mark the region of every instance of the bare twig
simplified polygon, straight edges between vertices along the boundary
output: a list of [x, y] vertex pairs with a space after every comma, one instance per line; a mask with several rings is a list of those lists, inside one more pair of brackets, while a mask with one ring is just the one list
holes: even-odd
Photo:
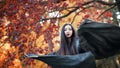
[[72, 22], [71, 23], [72, 25], [77, 15], [78, 14], [88, 8], [93, 7], [93, 5], [89, 5], [91, 6], [83, 7], [85, 8], [77, 12], [73, 18]]
[[95, 2], [102, 3], [100, 4], [111, 6], [117, 4], [115, 3], [109, 3], [104, 1], [98, 0]]
[[117, 5], [113, 5], [113, 6], [109, 8], [103, 12], [102, 11], [101, 16], [100, 14], [97, 18], [101, 17], [102, 15], [108, 11], [116, 6]]

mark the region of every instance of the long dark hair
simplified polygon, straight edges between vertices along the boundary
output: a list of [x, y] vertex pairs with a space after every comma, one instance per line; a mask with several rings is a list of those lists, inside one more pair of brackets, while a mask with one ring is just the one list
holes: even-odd
[[[76, 41], [76, 33], [72, 25], [70, 24], [66, 24], [62, 27], [61, 34], [61, 41], [60, 48], [58, 52], [60, 55], [71, 55], [76, 54], [76, 47], [75, 49]], [[69, 44], [67, 37], [65, 36], [64, 29], [66, 25], [70, 25], [72, 29], [73, 33], [71, 37], [71, 42]]]

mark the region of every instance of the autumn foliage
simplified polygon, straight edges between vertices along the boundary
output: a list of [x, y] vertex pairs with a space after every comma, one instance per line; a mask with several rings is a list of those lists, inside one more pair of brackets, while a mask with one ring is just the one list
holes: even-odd
[[[51, 52], [56, 51], [59, 49], [60, 40], [59, 39], [61, 26], [65, 23], [69, 23], [68, 22], [74, 25], [76, 29], [84, 19], [89, 18], [90, 18], [97, 21], [102, 21], [102, 20], [104, 17], [105, 16], [109, 18], [112, 16], [112, 13], [109, 11], [104, 15], [100, 17], [99, 16], [103, 11], [104, 13], [104, 9], [98, 9], [98, 4], [93, 2], [92, 0], [0, 0], [0, 43], [0, 59], [1, 65], [0, 63], [0, 68], [31, 68], [45, 68], [48, 66], [44, 63], [39, 61], [24, 57], [24, 53], [33, 53], [43, 55], [47, 54]], [[88, 4], [87, 6], [87, 1], [89, 1]]]

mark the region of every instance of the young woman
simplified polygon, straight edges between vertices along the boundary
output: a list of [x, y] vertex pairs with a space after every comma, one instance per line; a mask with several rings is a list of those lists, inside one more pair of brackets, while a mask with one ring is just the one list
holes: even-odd
[[60, 42], [61, 40], [60, 48], [58, 52], [59, 55], [72, 55], [77, 54], [76, 46], [77, 38], [76, 33], [72, 25], [70, 24], [66, 24], [62, 27], [61, 34], [61, 38]]
[[120, 53], [120, 27], [112, 24], [96, 22], [91, 20], [85, 20], [79, 27], [77, 31], [78, 31], [78, 38], [81, 40], [79, 40], [77, 45], [77, 41], [75, 32], [73, 28], [70, 24], [65, 24], [62, 29], [61, 34], [61, 46], [59, 51], [52, 55], [50, 55], [52, 54], [43, 56], [32, 54], [28, 54], [25, 56], [35, 59], [40, 60], [44, 62], [45, 62], [50, 65], [54, 68], [96, 68], [95, 61], [95, 59], [101, 59], [109, 57]]
[[72, 25], [70, 24], [66, 24], [62, 27], [61, 34], [61, 41], [60, 48], [57, 52], [51, 53], [47, 55], [42, 56], [33, 54], [27, 54], [26, 56], [31, 58], [34, 59], [40, 60], [46, 63], [51, 66], [53, 67], [51, 68], [96, 68], [95, 61], [94, 61], [95, 59], [92, 53], [90, 52], [86, 52], [83, 54], [79, 54], [79, 52], [78, 47], [79, 49], [77, 42], [78, 44], [79, 40], [76, 35], [76, 33]]

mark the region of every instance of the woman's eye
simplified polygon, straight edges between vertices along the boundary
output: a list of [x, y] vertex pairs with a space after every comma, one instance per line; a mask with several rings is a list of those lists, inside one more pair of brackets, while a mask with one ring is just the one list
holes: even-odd
[[64, 31], [67, 31], [67, 29], [64, 29]]
[[64, 31], [68, 31], [66, 30], [72, 31], [72, 29], [70, 28], [68, 29], [64, 29]]

